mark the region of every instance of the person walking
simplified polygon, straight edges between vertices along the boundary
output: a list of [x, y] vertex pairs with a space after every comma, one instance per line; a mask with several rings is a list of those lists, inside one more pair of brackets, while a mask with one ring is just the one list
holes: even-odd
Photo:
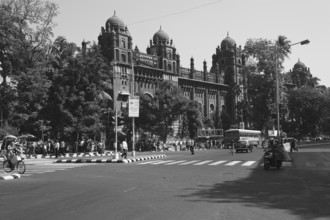
[[293, 138], [290, 143], [290, 152], [292, 153], [294, 149], [296, 152], [298, 152], [298, 150], [296, 146], [296, 142], [294, 138]]
[[122, 153], [121, 157], [127, 159], [127, 155], [128, 147], [126, 140], [125, 139], [123, 140], [121, 146], [122, 144]]
[[59, 140], [56, 140], [54, 148], [55, 154], [56, 159], [59, 155], [59, 153], [60, 145]]

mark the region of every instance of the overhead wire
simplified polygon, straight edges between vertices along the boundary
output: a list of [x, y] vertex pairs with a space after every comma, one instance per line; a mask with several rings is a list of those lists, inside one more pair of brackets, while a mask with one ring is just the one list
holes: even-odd
[[157, 20], [168, 17], [182, 14], [191, 11], [204, 7], [211, 5], [217, 4], [218, 3], [224, 0], [217, 0], [217, 1], [206, 3], [201, 5], [186, 9], [180, 11], [174, 12], [157, 17], [150, 18], [128, 24], [131, 25], [129, 26], [137, 24], [151, 21], [156, 20]]

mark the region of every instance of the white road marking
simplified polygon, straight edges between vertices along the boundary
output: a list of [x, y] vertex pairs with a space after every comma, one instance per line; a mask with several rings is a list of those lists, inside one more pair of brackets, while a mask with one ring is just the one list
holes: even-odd
[[241, 162], [242, 161], [233, 161], [231, 162], [224, 165], [226, 166], [233, 166]]
[[200, 161], [198, 160], [192, 160], [194, 161], [190, 161], [183, 163], [177, 165], [186, 165], [194, 163]]
[[171, 165], [181, 163], [187, 161], [185, 160], [180, 160], [182, 161], [177, 161], [169, 163], [163, 164], [166, 165]]
[[203, 161], [192, 165], [201, 165], [212, 162], [212, 160], [207, 160], [205, 161]]
[[218, 161], [207, 165], [209, 165], [213, 166], [211, 165], [217, 165], [227, 162], [227, 160], [221, 160], [223, 161]]
[[150, 164], [157, 162], [159, 162], [159, 160], [155, 160], [157, 161], [149, 161], [141, 163], [138, 163], [139, 165]]
[[161, 161], [153, 163], [150, 163], [154, 165], [167, 163], [172, 162], [174, 161], [172, 160], [168, 160], [164, 161]]
[[240, 166], [250, 166], [256, 162], [257, 161], [248, 161], [244, 163]]

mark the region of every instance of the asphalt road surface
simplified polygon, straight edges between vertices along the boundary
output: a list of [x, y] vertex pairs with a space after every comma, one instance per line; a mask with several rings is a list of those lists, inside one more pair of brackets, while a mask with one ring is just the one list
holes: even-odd
[[301, 147], [298, 153], [292, 153], [293, 163], [285, 163], [281, 170], [273, 169], [265, 171], [262, 165], [263, 149], [257, 149], [251, 153], [238, 153], [232, 156], [228, 150], [210, 150], [196, 151], [196, 155], [190, 155], [188, 151], [166, 153], [167, 157], [160, 159], [124, 164], [55, 164], [50, 160], [37, 160], [28, 164], [26, 173], [19, 179], [0, 182], [0, 213], [1, 219], [51, 219], [139, 219], [143, 220], [168, 219], [199, 219], [244, 220], [313, 219], [317, 220], [330, 219], [330, 177], [330, 145], [316, 145], [309, 147]]

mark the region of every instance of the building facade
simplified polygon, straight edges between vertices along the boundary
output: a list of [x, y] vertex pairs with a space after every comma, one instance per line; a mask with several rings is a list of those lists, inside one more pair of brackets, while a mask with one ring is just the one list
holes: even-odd
[[175, 46], [167, 33], [161, 27], [153, 36], [145, 52], [141, 52], [136, 45], [133, 50], [133, 39], [123, 21], [115, 14], [107, 20], [105, 26], [101, 28], [101, 32], [98, 38], [98, 42], [102, 49], [103, 54], [108, 58], [113, 71], [114, 83], [114, 92], [113, 97], [117, 97], [121, 93], [126, 93], [133, 94], [140, 92], [150, 95], [152, 98], [155, 93], [157, 86], [161, 81], [170, 81], [180, 87], [184, 96], [191, 100], [195, 100], [200, 104], [201, 110], [204, 116], [210, 119], [220, 119], [221, 111], [226, 111], [234, 120], [237, 119], [237, 103], [243, 99], [243, 91], [242, 67], [244, 64], [244, 59], [241, 48], [236, 46], [236, 42], [228, 35], [216, 49], [216, 53], [212, 57], [212, 65], [209, 71], [205, 60], [203, 63], [203, 70], [196, 70], [193, 57], [190, 60], [190, 67], [181, 67], [180, 62], [180, 57]]

